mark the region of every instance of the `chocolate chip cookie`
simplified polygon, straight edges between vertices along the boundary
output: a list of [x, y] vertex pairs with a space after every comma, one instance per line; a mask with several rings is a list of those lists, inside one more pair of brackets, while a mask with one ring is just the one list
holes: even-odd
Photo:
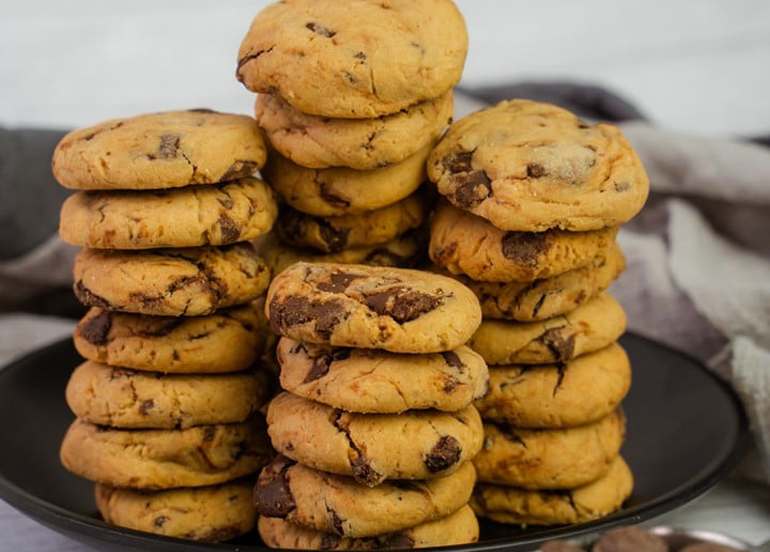
[[74, 293], [83, 305], [112, 310], [163, 316], [196, 316], [209, 314], [218, 309], [250, 302], [264, 292], [269, 282], [269, 270], [249, 242], [229, 246], [125, 252], [119, 251], [84, 249], [76, 256], [74, 268]]
[[112, 525], [159, 535], [208, 542], [224, 542], [250, 532], [256, 524], [256, 514], [251, 497], [252, 486], [249, 481], [239, 481], [210, 487], [188, 488], [151, 492], [123, 489], [97, 484], [95, 490], [96, 505], [105, 521]]
[[369, 349], [336, 348], [299, 342], [288, 338], [281, 338], [275, 353], [281, 366], [281, 387], [294, 394], [350, 412], [373, 413], [398, 413], [415, 409], [434, 409], [448, 412], [461, 410], [486, 393], [488, 384], [488, 371], [482, 358], [465, 345], [444, 353], [417, 355], [398, 354]]
[[440, 97], [417, 104], [393, 114], [376, 118], [362, 119], [333, 119], [305, 114], [297, 110], [278, 96], [269, 94], [258, 94], [255, 109], [257, 122], [262, 127], [273, 147], [283, 156], [301, 166], [316, 169], [335, 167], [347, 167], [359, 170], [374, 169], [401, 162], [423, 148], [429, 147], [452, 121], [453, 103], [452, 93], [448, 92]]
[[162, 429], [136, 430], [111, 429], [89, 423], [83, 420], [75, 420], [64, 437], [60, 453], [62, 463], [69, 471], [86, 479], [112, 486], [152, 490], [213, 485], [233, 480], [257, 471], [269, 461], [270, 449], [265, 435], [263, 420], [256, 418], [243, 423], [202, 426], [185, 429], [166, 430]]
[[429, 204], [425, 197], [418, 193], [398, 202], [385, 207], [358, 215], [344, 215], [328, 217], [318, 217], [305, 214], [289, 208], [283, 209], [277, 226], [278, 232], [283, 242], [295, 247], [313, 249], [325, 253], [337, 253], [349, 248], [357, 248], [378, 245], [391, 241], [410, 230], [418, 228], [428, 216]]
[[564, 314], [575, 309], [605, 290], [625, 270], [625, 259], [619, 246], [615, 243], [606, 251], [600, 251], [588, 265], [548, 278], [536, 280], [532, 282], [477, 282], [461, 274], [453, 276], [473, 291], [479, 299], [484, 319], [505, 319], [523, 321], [543, 320]]
[[363, 487], [350, 478], [317, 471], [280, 456], [262, 470], [253, 495], [260, 515], [284, 519], [293, 524], [344, 537], [370, 537], [405, 529], [447, 516], [467, 504], [476, 478], [473, 466], [468, 462], [451, 475], [426, 481], [400, 482], [386, 482], [373, 488]]
[[403, 353], [427, 353], [453, 350], [466, 342], [476, 330], [481, 320], [480, 307], [474, 294], [455, 280], [437, 275], [413, 270], [354, 265], [297, 263], [280, 273], [271, 283], [266, 302], [266, 312], [274, 333], [302, 341], [345, 347], [374, 348]]
[[480, 482], [508, 485], [524, 489], [535, 490], [547, 489], [551, 490], [576, 488], [596, 480], [605, 475], [613, 461], [618, 455], [625, 433], [625, 418], [619, 410], [602, 419], [587, 425], [565, 429], [521, 429], [487, 423], [484, 427], [485, 438], [483, 448], [473, 460]]
[[441, 202], [432, 219], [429, 252], [432, 262], [456, 274], [464, 274], [474, 280], [485, 282], [530, 282], [544, 278], [548, 278], [589, 265], [598, 254], [608, 252], [615, 242], [617, 228], [613, 227], [586, 232], [573, 232], [557, 230], [536, 233], [526, 232], [508, 232], [498, 229], [484, 219]]
[[451, 0], [428, 0], [413, 2], [409, 0], [366, 1], [343, 5], [333, 0], [293, 0], [270, 5], [257, 15], [240, 47], [236, 76], [249, 89], [256, 92], [278, 94], [300, 112], [328, 117], [362, 119], [395, 113], [420, 102], [442, 96], [459, 81], [466, 56], [468, 40], [464, 20]]
[[501, 523], [541, 526], [583, 523], [604, 517], [619, 509], [630, 496], [633, 488], [633, 476], [628, 466], [620, 456], [612, 462], [608, 471], [602, 478], [576, 489], [559, 491], [529, 491], [510, 487], [480, 483], [475, 489], [471, 505], [477, 514]]
[[618, 128], [607, 124], [587, 124], [569, 112], [553, 105], [525, 100], [510, 100], [470, 115], [454, 124], [432, 153], [428, 165], [429, 175], [441, 194], [456, 206], [486, 219], [499, 229], [510, 231], [539, 232], [554, 228], [576, 231], [585, 231], [621, 225], [636, 215], [645, 203], [649, 190], [649, 181], [640, 160]]
[[263, 349], [267, 330], [260, 331], [260, 317], [264, 318], [257, 303], [221, 310], [214, 314], [198, 317], [163, 317], [113, 312], [97, 307], [91, 308], [76, 327], [73, 338], [76, 349], [84, 358], [109, 365], [162, 373], [222, 373], [246, 370], [254, 363]]
[[209, 245], [224, 245], [253, 239], [269, 231], [277, 217], [278, 207], [272, 190], [263, 182], [255, 178], [245, 178], [225, 184], [191, 187], [161, 191], [121, 191], [79, 192], [69, 197], [62, 206], [59, 234], [64, 241], [79, 246], [103, 249], [144, 249], [170, 247], [189, 247]]
[[372, 488], [387, 479], [427, 479], [447, 475], [454, 472], [480, 450], [483, 438], [481, 420], [473, 405], [454, 413], [427, 411], [411, 411], [401, 414], [355, 414], [346, 412], [287, 393], [282, 393], [271, 401], [267, 412], [268, 431], [274, 448], [286, 456], [309, 467], [342, 475], [350, 475], [361, 484]]
[[495, 320], [484, 320], [479, 328], [469, 342], [469, 346], [481, 355], [489, 365], [564, 363], [581, 355], [602, 349], [614, 342], [624, 333], [626, 326], [626, 316], [622, 307], [609, 293], [604, 293], [574, 310], [563, 315], [546, 320], [527, 323]]
[[261, 516], [258, 523], [259, 534], [265, 544], [272, 548], [307, 550], [376, 550], [420, 548], [466, 544], [476, 542], [479, 537], [479, 526], [473, 510], [468, 506], [463, 507], [446, 517], [396, 532], [367, 538], [355, 538], [341, 537], [335, 534], [321, 532], [296, 525], [279, 518]]
[[432, 144], [428, 144], [406, 159], [396, 164], [369, 170], [357, 170], [346, 168], [312, 169], [303, 167], [277, 154], [272, 154], [263, 174], [286, 203], [298, 211], [317, 216], [333, 216], [361, 214], [393, 204], [413, 194], [426, 179], [425, 166]]
[[577, 358], [566, 363], [541, 366], [528, 366], [520, 365], [489, 368], [490, 380], [489, 392], [475, 403], [484, 419], [523, 428], [548, 428], [573, 427], [597, 421], [615, 410], [628, 392], [631, 384], [631, 369], [628, 357], [621, 346], [613, 344], [606, 348]]
[[66, 389], [67, 403], [76, 416], [93, 424], [121, 428], [133, 428], [182, 429], [194, 426], [242, 422], [246, 420], [265, 403], [269, 395], [269, 383], [265, 373], [253, 372], [210, 375], [167, 375], [138, 372], [87, 361], [74, 370]]
[[87, 190], [139, 190], [176, 188], [196, 184], [210, 184], [250, 176], [265, 164], [266, 150], [258, 125], [251, 117], [216, 112], [205, 109], [157, 113], [107, 121], [94, 126], [73, 131], [64, 137], [55, 149], [52, 163], [53, 173], [59, 183], [68, 188]]

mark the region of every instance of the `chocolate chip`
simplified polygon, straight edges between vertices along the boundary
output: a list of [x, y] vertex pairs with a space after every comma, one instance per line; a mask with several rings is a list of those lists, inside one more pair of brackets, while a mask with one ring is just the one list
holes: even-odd
[[155, 405], [155, 404], [153, 399], [149, 399], [142, 402], [139, 407], [139, 411], [142, 416], [147, 416], [149, 412]]
[[112, 308], [112, 305], [105, 299], [94, 293], [83, 284], [82, 280], [78, 280], [75, 284], [73, 290], [76, 297], [82, 304], [89, 306], [96, 306], [108, 310]]
[[305, 296], [293, 295], [281, 300], [274, 298], [270, 305], [270, 327], [273, 332], [283, 336], [286, 330], [294, 326], [315, 322], [315, 332], [323, 339], [328, 339], [332, 331], [342, 320], [346, 319], [348, 315], [342, 303], [336, 300], [323, 301], [311, 301]]
[[453, 195], [454, 203], [463, 208], [468, 209], [472, 209], [485, 200], [492, 196], [491, 180], [484, 171], [479, 170], [471, 173], [458, 175], [454, 177], [455, 187]]
[[539, 178], [547, 174], [545, 168], [541, 164], [537, 163], [528, 163], [526, 169], [527, 167], [527, 176], [531, 178]]
[[319, 184], [319, 194], [322, 199], [328, 204], [333, 206], [345, 208], [350, 206], [350, 201], [335, 194], [331, 192], [328, 188], [328, 184], [324, 182]]
[[88, 342], [95, 345], [105, 345], [108, 341], [108, 335], [111, 328], [112, 320], [112, 316], [110, 312], [103, 310], [96, 315], [82, 322], [78, 325], [78, 333]]
[[337, 535], [344, 536], [345, 532], [344, 533], [343, 521], [336, 512], [327, 505], [326, 509], [330, 519], [331, 525], [334, 531]]
[[358, 52], [354, 54], [354, 58], [359, 60], [364, 61], [368, 58], [367, 57], [365, 53], [361, 51]]
[[365, 303], [371, 309], [381, 316], [389, 316], [400, 324], [411, 321], [435, 309], [443, 303], [444, 298], [398, 286], [379, 292], [375, 292], [364, 296]]
[[532, 267], [536, 266], [539, 257], [543, 252], [547, 250], [548, 241], [546, 233], [522, 232], [507, 232], [504, 236], [501, 243], [502, 253], [504, 257], [518, 263]]
[[169, 159], [176, 157], [179, 148], [180, 140], [180, 136], [173, 134], [160, 135], [160, 142], [157, 157], [152, 158]]
[[222, 181], [236, 180], [242, 178], [252, 176], [259, 168], [258, 163], [251, 161], [237, 160], [227, 169], [221, 178]]
[[168, 520], [170, 518], [160, 515], [162, 516], [158, 516], [153, 520], [153, 524], [155, 528], [162, 528]]
[[217, 224], [219, 225], [223, 243], [232, 243], [238, 240], [241, 232], [240, 227], [227, 215], [223, 213], [218, 217]]
[[348, 359], [351, 353], [351, 350], [346, 348], [342, 348], [338, 349], [334, 349], [314, 358], [313, 363], [304, 380], [303, 383], [308, 383], [319, 379], [327, 374], [333, 362]]
[[321, 282], [317, 284], [317, 288], [322, 291], [332, 293], [341, 293], [345, 291], [354, 280], [362, 278], [364, 276], [339, 271], [331, 274], [328, 282]]
[[306, 24], [306, 28], [317, 34], [330, 38], [334, 37], [336, 34], [336, 32], [331, 30], [324, 26], [314, 22], [310, 22]]
[[442, 163], [445, 169], [452, 173], [472, 172], [472, 160], [474, 152], [470, 151], [468, 152], [462, 152], [451, 154], [443, 158]]
[[564, 363], [560, 363], [556, 365], [557, 373], [557, 380], [553, 390], [553, 396], [555, 397], [561, 387], [563, 383], [566, 372], [567, 367]]
[[441, 352], [441, 355], [446, 363], [451, 367], [458, 369], [461, 373], [465, 366], [459, 357], [455, 352], [451, 351]]
[[451, 376], [445, 376], [445, 382], [444, 380], [443, 390], [445, 393], [450, 394], [460, 385], [460, 381], [455, 377], [450, 375]]
[[285, 518], [297, 507], [289, 483], [288, 471], [294, 462], [282, 456], [277, 456], [269, 465], [264, 468], [259, 477], [254, 492], [254, 501], [258, 514], [270, 517]]
[[441, 437], [425, 458], [424, 462], [428, 470], [432, 473], [436, 473], [447, 469], [459, 461], [461, 454], [462, 448], [458, 440], [451, 436], [447, 435]]
[[369, 463], [365, 455], [352, 438], [348, 425], [349, 421], [349, 417], [341, 410], [336, 410], [332, 413], [331, 422], [339, 431], [345, 435], [352, 453], [352, 457], [350, 461], [353, 477], [358, 483], [369, 487], [373, 487], [379, 484], [385, 477], [374, 469]]
[[570, 360], [574, 355], [575, 333], [570, 334], [565, 340], [564, 333], [565, 327], [552, 328], [544, 332], [539, 339], [549, 350], [552, 354], [556, 362]]
[[397, 550], [402, 549], [411, 549], [415, 547], [415, 542], [413, 538], [407, 534], [402, 532], [398, 532], [383, 536], [380, 539], [379, 547], [385, 549], [393, 549]]

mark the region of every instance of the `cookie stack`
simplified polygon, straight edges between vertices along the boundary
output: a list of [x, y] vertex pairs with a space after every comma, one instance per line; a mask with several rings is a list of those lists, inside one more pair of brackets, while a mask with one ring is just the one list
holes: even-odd
[[254, 492], [261, 538], [269, 547], [298, 549], [361, 549], [439, 546], [474, 542], [478, 537], [478, 523], [468, 504], [476, 478], [471, 460], [482, 446], [483, 432], [481, 418], [472, 403], [487, 391], [488, 377], [485, 361], [464, 344], [482, 320], [480, 308], [474, 293], [450, 278], [407, 269], [335, 264], [298, 263], [285, 270], [273, 280], [265, 302], [271, 329], [281, 336], [277, 352], [284, 392], [271, 401], [267, 412], [268, 434], [279, 455], [260, 475]]
[[450, 0], [400, 0], [349, 2], [330, 0], [292, 0], [273, 4], [257, 15], [241, 45], [236, 76], [248, 89], [260, 93], [256, 101], [256, 118], [274, 150], [263, 173], [285, 202], [275, 235], [260, 250], [275, 273], [297, 261], [351, 263], [396, 266], [410, 266], [424, 249], [418, 229], [427, 218], [431, 202], [418, 190], [425, 179], [425, 165], [432, 146], [451, 121], [453, 108], [452, 87], [459, 81], [467, 52], [467, 34], [463, 18]]
[[526, 525], [548, 525], [583, 522], [605, 516], [619, 508], [631, 492], [634, 478], [619, 454], [626, 425], [619, 405], [629, 389], [631, 376], [628, 358], [616, 341], [625, 330], [625, 315], [620, 305], [604, 291], [624, 268], [624, 258], [615, 240], [618, 227], [639, 212], [648, 194], [648, 179], [638, 158], [618, 129], [606, 124], [588, 125], [562, 108], [530, 101], [512, 100], [471, 115], [453, 125], [430, 156], [428, 172], [443, 198], [432, 222], [430, 252], [431, 260], [469, 286], [480, 299], [484, 320], [469, 344], [490, 364], [490, 393], [476, 403], [486, 424], [484, 448], [474, 461], [480, 481], [472, 502], [477, 513], [502, 522]]
[[75, 295], [91, 309], [79, 323], [74, 336], [76, 348], [88, 360], [74, 371], [67, 388], [67, 402], [77, 417], [60, 447], [62, 464], [74, 473], [97, 483], [95, 502], [107, 523], [164, 535], [208, 541], [227, 540], [251, 530], [256, 522], [249, 479], [269, 460], [269, 444], [257, 411], [268, 398], [267, 379], [252, 366], [260, 350], [259, 298], [268, 286], [269, 271], [248, 241], [269, 231], [278, 213], [272, 190], [251, 175], [264, 164], [266, 153], [259, 129], [251, 118], [201, 110], [162, 113], [112, 121], [70, 133], [56, 146], [52, 171], [62, 185], [78, 190], [62, 206], [60, 234], [65, 241], [83, 247], [74, 264]]

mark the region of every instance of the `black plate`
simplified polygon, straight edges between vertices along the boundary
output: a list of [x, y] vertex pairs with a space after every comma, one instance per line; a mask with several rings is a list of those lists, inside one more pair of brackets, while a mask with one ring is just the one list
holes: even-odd
[[[728, 386], [709, 373], [694, 359], [641, 337], [628, 335], [621, 339], [633, 362], [634, 384], [624, 406], [628, 419], [628, 437], [623, 453], [636, 477], [635, 492], [622, 511], [606, 519], [582, 525], [549, 529], [521, 529], [483, 522], [480, 543], [455, 549], [480, 551], [529, 550], [548, 538], [573, 536], [621, 524], [636, 523], [671, 510], [693, 499], [713, 486], [736, 465], [748, 442], [747, 423], [738, 399]], [[64, 388], [70, 372], [80, 361], [68, 339], [28, 355], [0, 371], [0, 498], [46, 526], [101, 550], [119, 551], [140, 550], [174, 551], [213, 550], [249, 551], [266, 550], [254, 536], [235, 544], [219, 545], [199, 544], [110, 527], [97, 519], [91, 484], [69, 474], [59, 465], [58, 450], [61, 439], [72, 417], [64, 402]]]

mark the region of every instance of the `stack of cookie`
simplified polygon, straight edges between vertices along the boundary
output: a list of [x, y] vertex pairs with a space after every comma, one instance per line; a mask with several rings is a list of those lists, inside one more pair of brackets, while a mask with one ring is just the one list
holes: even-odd
[[432, 222], [430, 259], [468, 285], [480, 299], [485, 320], [469, 344], [490, 364], [490, 393], [476, 403], [485, 421], [485, 444], [475, 461], [480, 483], [472, 501], [477, 513], [502, 522], [539, 525], [577, 523], [605, 516], [619, 508], [632, 491], [633, 477], [619, 454], [626, 424], [619, 406], [630, 386], [630, 366], [626, 354], [616, 342], [625, 329], [625, 314], [619, 304], [604, 291], [624, 268], [624, 258], [615, 241], [618, 226], [633, 217], [643, 205], [648, 193], [648, 179], [638, 158], [619, 130], [607, 124], [588, 125], [561, 108], [536, 102], [512, 100], [471, 115], [454, 125], [430, 156], [428, 172], [443, 198]]
[[467, 35], [464, 21], [451, 0], [338, 2], [334, 0], [295, 0], [275, 3], [257, 15], [241, 45], [236, 76], [248, 89], [260, 93], [256, 101], [256, 117], [274, 150], [263, 174], [285, 202], [280, 217], [278, 233], [261, 246], [261, 252], [275, 273], [297, 261], [353, 263], [409, 267], [424, 249], [419, 230], [431, 206], [428, 198], [418, 190], [425, 179], [425, 166], [430, 150], [451, 121], [453, 107], [452, 88], [460, 79], [467, 50]]
[[76, 417], [61, 446], [61, 461], [72, 472], [97, 483], [96, 502], [105, 520], [116, 525], [171, 536], [210, 541], [226, 540], [252, 530], [256, 517], [250, 497], [251, 483], [243, 478], [257, 472], [269, 460], [269, 443], [257, 411], [269, 398], [266, 377], [253, 367], [261, 343], [258, 299], [268, 286], [269, 271], [250, 243], [243, 243], [269, 231], [278, 213], [272, 190], [251, 175], [264, 164], [266, 153], [259, 129], [252, 118], [200, 110], [154, 114], [112, 121], [70, 133], [56, 146], [52, 171], [62, 185], [78, 190], [62, 207], [60, 233], [64, 240], [84, 248], [76, 258], [74, 291], [81, 302], [91, 308], [75, 329], [74, 344], [87, 361], [74, 371], [67, 389], [67, 400]]
[[481, 448], [483, 437], [482, 421], [472, 402], [487, 392], [488, 374], [483, 359], [464, 344], [481, 322], [481, 309], [473, 292], [450, 278], [412, 270], [358, 265], [297, 263], [274, 278], [265, 301], [271, 328], [282, 337], [277, 348], [284, 391], [270, 403], [267, 416], [268, 433], [279, 456], [261, 472], [255, 491], [260, 535], [267, 545], [274, 548], [335, 549], [409, 548], [467, 543], [478, 539], [478, 523], [468, 504], [476, 478], [471, 460]]

